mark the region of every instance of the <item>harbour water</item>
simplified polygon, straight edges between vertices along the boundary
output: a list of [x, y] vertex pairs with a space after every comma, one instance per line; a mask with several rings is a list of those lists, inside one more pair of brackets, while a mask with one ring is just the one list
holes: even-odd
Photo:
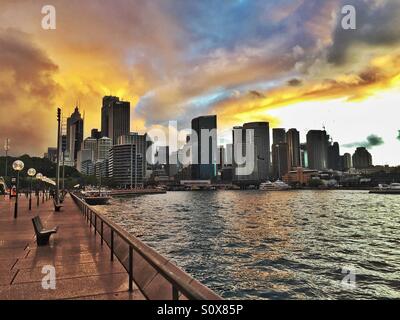
[[[171, 192], [163, 194], [114, 199], [111, 205], [97, 208], [117, 223], [170, 259], [183, 269], [227, 299], [353, 299], [400, 298], [400, 197], [396, 195], [374, 195], [364, 191], [298, 191], [276, 192], [252, 191], [201, 191], [195, 192]], [[350, 273], [350, 283], [346, 285], [342, 280], [347, 275], [341, 272]]]

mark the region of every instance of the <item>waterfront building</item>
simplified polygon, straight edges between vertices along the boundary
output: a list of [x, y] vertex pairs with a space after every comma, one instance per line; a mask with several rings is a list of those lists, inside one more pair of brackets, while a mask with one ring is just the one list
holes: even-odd
[[[215, 178], [217, 174], [217, 128], [217, 115], [210, 115], [208, 116], [203, 116], [193, 119], [191, 123], [192, 130], [197, 134], [197, 143], [191, 140], [193, 144], [193, 149], [197, 149], [197, 152], [193, 152], [192, 157], [192, 180], [211, 180]], [[208, 130], [209, 133], [207, 137], [202, 135], [202, 130]]]
[[335, 143], [329, 145], [328, 148], [328, 168], [334, 170], [342, 170], [341, 160], [340, 156], [340, 152], [339, 143], [337, 142], [333, 142]]
[[341, 157], [341, 167], [343, 171], [347, 171], [352, 168], [352, 159], [351, 155], [352, 154], [346, 153], [342, 156]]
[[[253, 122], [251, 123], [246, 123], [241, 127], [235, 127], [233, 134], [233, 145], [234, 153], [233, 166], [235, 171], [234, 174], [234, 183], [247, 185], [254, 184], [259, 184], [268, 180], [270, 172], [270, 149], [269, 122]], [[254, 141], [249, 141], [254, 144], [254, 152], [253, 157], [254, 161], [253, 166], [254, 168], [251, 174], [247, 175], [237, 175], [236, 169], [239, 167], [235, 160], [235, 150], [242, 150], [242, 155], [246, 156], [246, 146], [247, 140], [246, 131], [249, 130], [253, 130], [254, 134]], [[241, 149], [239, 145], [239, 141], [235, 139], [241, 136], [242, 142]], [[249, 163], [245, 165], [249, 168]], [[235, 135], [239, 134], [239, 136]]]
[[130, 129], [130, 102], [124, 101], [120, 101], [119, 97], [108, 96], [103, 97], [103, 102], [101, 116], [101, 124], [102, 122], [101, 135], [104, 137], [109, 137], [112, 141], [114, 146], [116, 145], [119, 137], [126, 135], [129, 135]]
[[84, 134], [84, 121], [79, 111], [79, 107], [75, 107], [74, 111], [68, 119], [67, 117], [67, 144], [66, 149], [69, 153], [71, 159], [75, 162], [77, 161], [77, 155], [81, 148], [83, 140]]
[[137, 144], [132, 143], [130, 144], [126, 144], [114, 145], [110, 150], [108, 162], [108, 173], [109, 177], [113, 178], [116, 184], [123, 188], [138, 188], [143, 187], [144, 183], [145, 171], [143, 171], [143, 155], [140, 153], [138, 153], [138, 148]]
[[329, 137], [324, 129], [323, 131], [320, 130], [310, 130], [307, 134], [307, 146], [308, 164], [308, 168], [322, 171], [328, 169], [328, 153]]
[[290, 167], [290, 170], [294, 169], [301, 166], [300, 153], [300, 135], [299, 131], [293, 128], [288, 130], [286, 134], [286, 140], [288, 147], [288, 155]]
[[307, 144], [305, 143], [301, 143], [300, 146], [300, 151], [301, 167], [306, 168], [308, 168], [308, 163], [307, 148]]
[[149, 140], [147, 134], [141, 135], [135, 132], [128, 133], [130, 134], [120, 136], [117, 140], [117, 145], [121, 145], [132, 144], [136, 145], [136, 149], [142, 160], [141, 163], [142, 167], [142, 171], [145, 175], [147, 168], [147, 162], [146, 153], [147, 149], [152, 142], [150, 141]]
[[372, 158], [372, 157], [368, 150], [364, 147], [358, 147], [352, 157], [353, 167], [356, 169], [365, 169], [370, 167], [373, 165]]
[[317, 170], [313, 170], [307, 169], [300, 167], [299, 167], [295, 170], [293, 170], [286, 173], [283, 177], [283, 181], [288, 184], [291, 185], [305, 186], [308, 185], [312, 178], [320, 176], [319, 175], [319, 171]]
[[272, 177], [275, 179], [282, 179], [283, 176], [289, 171], [290, 171], [291, 164], [289, 154], [289, 147], [287, 143], [283, 142], [281, 143], [273, 144], [272, 147]]

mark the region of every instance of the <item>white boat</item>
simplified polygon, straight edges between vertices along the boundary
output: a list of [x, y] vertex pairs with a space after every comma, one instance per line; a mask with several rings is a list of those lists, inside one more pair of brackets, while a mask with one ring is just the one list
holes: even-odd
[[269, 181], [262, 183], [261, 183], [259, 188], [260, 190], [269, 191], [279, 191], [291, 189], [291, 187], [287, 184], [284, 182], [280, 180], [278, 180], [274, 182]]
[[392, 183], [389, 185], [385, 184], [381, 184], [378, 186], [379, 190], [400, 190], [400, 183]]

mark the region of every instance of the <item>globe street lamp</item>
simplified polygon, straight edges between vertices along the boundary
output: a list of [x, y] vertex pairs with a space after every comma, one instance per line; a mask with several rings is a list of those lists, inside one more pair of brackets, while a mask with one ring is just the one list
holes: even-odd
[[16, 219], [18, 214], [18, 206], [19, 188], [19, 175], [20, 171], [22, 171], [24, 167], [24, 163], [22, 161], [18, 160], [17, 160], [15, 161], [14, 161], [12, 166], [15, 171], [17, 171], [17, 175], [16, 192], [16, 196], [14, 212], [14, 219]]
[[[38, 185], [37, 194], [37, 208], [39, 205], [39, 201], [40, 197], [39, 194], [40, 190]], [[39, 172], [36, 176], [36, 179], [41, 181], [43, 177], [44, 176], [40, 173]]]
[[32, 180], [33, 176], [37, 175], [36, 174], [36, 170], [32, 168], [30, 168], [27, 173], [30, 178], [30, 185], [29, 202], [29, 210], [30, 212], [32, 208], [31, 204], [32, 200]]

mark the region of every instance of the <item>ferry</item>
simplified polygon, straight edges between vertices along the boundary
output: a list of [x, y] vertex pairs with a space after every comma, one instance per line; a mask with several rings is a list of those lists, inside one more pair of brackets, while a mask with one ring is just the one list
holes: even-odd
[[400, 194], [400, 183], [393, 183], [389, 185], [383, 184], [381, 184], [376, 188], [370, 191], [369, 193], [376, 194]]
[[288, 190], [292, 188], [287, 184], [284, 182], [280, 180], [278, 180], [274, 182], [269, 181], [262, 183], [261, 183], [259, 188], [260, 190], [269, 191], [279, 191]]

